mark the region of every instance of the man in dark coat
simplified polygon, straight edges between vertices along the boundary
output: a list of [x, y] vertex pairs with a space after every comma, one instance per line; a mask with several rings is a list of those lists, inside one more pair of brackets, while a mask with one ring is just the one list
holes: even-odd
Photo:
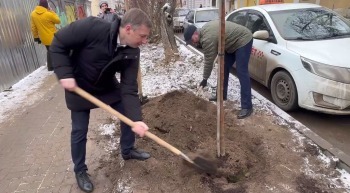
[[[135, 137], [134, 132], [140, 136], [143, 137], [148, 128], [146, 124], [142, 122], [141, 107], [138, 95], [137, 76], [139, 64], [140, 52], [139, 46], [146, 43], [150, 32], [151, 22], [147, 14], [139, 9], [130, 9], [121, 20], [120, 18], [111, 23], [95, 17], [90, 17], [76, 21], [62, 29], [56, 33], [50, 49], [52, 55], [54, 71], [58, 78], [61, 85], [65, 90], [65, 95], [67, 107], [71, 110], [72, 127], [71, 138], [71, 150], [77, 182], [80, 188], [86, 192], [93, 192], [93, 186], [86, 172], [88, 168], [85, 163], [87, 134], [89, 121], [90, 109], [96, 108], [96, 106], [74, 93], [74, 89], [78, 86], [95, 96], [129, 118], [137, 124], [132, 128], [121, 122], [121, 134], [120, 143], [122, 156], [124, 160], [132, 159], [143, 160], [150, 158], [149, 154], [134, 147]], [[116, 78], [116, 72], [120, 72], [120, 84]]]

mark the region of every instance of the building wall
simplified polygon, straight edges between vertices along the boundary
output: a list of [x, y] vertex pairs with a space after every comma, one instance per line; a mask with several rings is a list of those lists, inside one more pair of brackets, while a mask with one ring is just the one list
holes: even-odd
[[90, 0], [91, 2], [91, 12], [93, 16], [97, 16], [97, 14], [98, 14], [100, 10], [99, 5], [99, 0]]
[[310, 3], [317, 4], [316, 1], [317, 0], [299, 0], [299, 3]]
[[[212, 7], [213, 1], [214, 0], [182, 0], [182, 4], [184, 8], [185, 7], [192, 9], [195, 8], [199, 8], [201, 3], [203, 7]], [[178, 5], [180, 5], [180, 2], [178, 2]]]
[[320, 2], [319, 4], [323, 6], [327, 7], [337, 12], [347, 18], [350, 18], [350, 0], [319, 0]]
[[246, 6], [254, 6], [258, 4], [258, 1], [257, 3], [258, 0], [247, 0], [246, 4], [248, 5]]

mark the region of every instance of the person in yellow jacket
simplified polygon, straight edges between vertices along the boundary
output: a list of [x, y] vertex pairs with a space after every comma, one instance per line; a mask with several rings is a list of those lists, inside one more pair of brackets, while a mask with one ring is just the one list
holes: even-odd
[[56, 30], [55, 24], [60, 24], [60, 20], [57, 14], [49, 9], [48, 3], [47, 0], [40, 0], [39, 5], [35, 7], [34, 11], [31, 14], [31, 24], [32, 34], [34, 38], [34, 41], [41, 45], [41, 43], [46, 46], [47, 52], [47, 67], [49, 71], [53, 70], [51, 58], [49, 52], [49, 48], [53, 39], [54, 35], [55, 32], [56, 34], [57, 28]]

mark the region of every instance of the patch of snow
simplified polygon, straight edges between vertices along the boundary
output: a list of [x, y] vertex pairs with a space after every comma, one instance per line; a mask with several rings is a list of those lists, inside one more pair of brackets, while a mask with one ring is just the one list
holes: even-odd
[[[338, 188], [343, 187], [348, 191], [346, 192], [350, 192], [350, 174], [346, 171], [343, 169], [336, 168], [336, 172], [337, 170], [340, 174], [340, 177], [330, 178], [330, 180], [334, 186]], [[326, 156], [327, 155], [323, 154], [319, 149], [320, 154], [318, 155], [318, 159], [325, 163], [327, 167], [330, 167], [330, 164], [336, 162], [340, 161], [339, 158]]]
[[317, 156], [319, 160], [320, 160], [328, 166], [333, 162], [338, 162], [339, 160], [338, 158], [326, 156], [326, 155], [322, 153], [320, 149], [319, 150], [319, 155]]
[[[7, 119], [9, 115], [13, 112], [18, 109], [24, 109], [24, 107], [28, 106], [33, 104], [43, 97], [43, 93], [36, 93], [34, 96], [33, 93], [37, 92], [38, 88], [40, 88], [44, 82], [45, 78], [53, 73], [48, 71], [46, 67], [42, 66], [15, 84], [7, 91], [0, 92], [0, 102], [1, 106], [0, 111], [0, 123]], [[29, 97], [27, 96], [32, 95]]]
[[[190, 51], [183, 45], [179, 45], [180, 60], [166, 65], [163, 64], [164, 56], [164, 50], [160, 46], [156, 47], [147, 45], [142, 47], [141, 58], [141, 68], [142, 76], [143, 94], [151, 97], [156, 96], [180, 89], [186, 89], [192, 91], [192, 92], [205, 98], [209, 98], [211, 95], [215, 95], [216, 87], [216, 83], [217, 65], [215, 66], [211, 76], [208, 80], [208, 86], [201, 90], [198, 89], [199, 82], [202, 80], [203, 57], [197, 55]], [[229, 100], [235, 100], [240, 101], [240, 93], [237, 91], [240, 86], [237, 78], [230, 74], [228, 97]], [[255, 100], [252, 102], [259, 102], [259, 100]], [[146, 51], [147, 50], [152, 50], [152, 52]]]
[[[315, 173], [315, 170], [320, 170], [319, 166], [316, 167], [319, 167], [315, 169], [313, 165], [312, 165], [307, 157], [304, 158], [303, 172], [308, 176], [309, 176], [314, 179], [327, 179], [329, 182], [329, 186], [335, 188], [343, 188], [349, 193], [350, 191], [350, 174], [344, 170], [342, 169], [338, 169], [337, 167], [336, 171], [340, 173], [338, 174], [330, 174], [328, 175]], [[332, 157], [328, 157], [322, 153], [320, 149], [318, 149], [319, 152], [318, 159], [324, 163], [325, 163], [324, 168], [332, 167], [330, 165], [331, 161], [339, 161], [339, 159], [337, 158]]]
[[293, 189], [288, 185], [284, 184], [280, 185], [283, 187], [286, 192], [293, 192]]
[[265, 184], [265, 186], [268, 190], [273, 191], [277, 188], [275, 186], [271, 187], [269, 185]]
[[[339, 171], [341, 175], [339, 179], [343, 184], [347, 190], [347, 192], [350, 192], [350, 174], [346, 171], [343, 169], [339, 170], [341, 169], [337, 169], [338, 173]], [[337, 181], [337, 179], [332, 179], [335, 180]]]
[[108, 152], [113, 152], [111, 151], [117, 150], [120, 143], [120, 138], [118, 137], [114, 137], [113, 133], [114, 135], [116, 128], [116, 127], [115, 123], [109, 123], [111, 124], [106, 124], [100, 125], [99, 130], [101, 135], [108, 136], [110, 137], [110, 139], [107, 143], [107, 146], [103, 149]]
[[131, 178], [127, 179], [129, 180], [118, 179], [118, 182], [116, 186], [117, 186], [114, 192], [117, 193], [132, 193], [133, 191], [131, 185], [130, 187], [131, 182]]
[[111, 152], [118, 149], [119, 143], [114, 141], [113, 139], [112, 141], [108, 141], [108, 143], [106, 147], [105, 148], [105, 149], [107, 152]]
[[116, 127], [114, 123], [110, 123], [112, 124], [104, 124], [99, 127], [99, 129], [101, 132], [102, 130], [101, 135], [107, 135], [112, 136], [114, 134]]

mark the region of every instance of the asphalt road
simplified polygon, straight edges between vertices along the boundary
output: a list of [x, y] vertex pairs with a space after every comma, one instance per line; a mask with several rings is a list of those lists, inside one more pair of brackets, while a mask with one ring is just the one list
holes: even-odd
[[[334, 146], [344, 152], [348, 155], [350, 155], [350, 115], [341, 116], [339, 115], [330, 115], [311, 111], [303, 109], [299, 109], [298, 111], [287, 113], [291, 116], [306, 126], [315, 133], [317, 134]], [[272, 101], [271, 95], [269, 90], [256, 81], [252, 80], [252, 88], [263, 96], [268, 100]], [[183, 40], [183, 34], [174, 34]]]
[[[303, 109], [296, 110], [298, 111], [287, 113], [291, 116], [306, 126], [311, 130], [326, 140], [331, 144], [344, 152], [348, 155], [350, 155], [350, 116], [330, 115], [311, 111]], [[269, 90], [256, 81], [252, 80], [252, 88], [259, 93], [272, 102], [272, 98]]]

